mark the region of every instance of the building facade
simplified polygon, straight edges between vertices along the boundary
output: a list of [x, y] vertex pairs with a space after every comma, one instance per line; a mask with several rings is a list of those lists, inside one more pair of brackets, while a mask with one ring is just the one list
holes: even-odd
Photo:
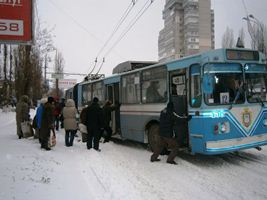
[[162, 62], [183, 57], [212, 49], [214, 48], [214, 14], [212, 9], [211, 11], [211, 4], [210, 0], [167, 0], [163, 11], [164, 27], [159, 34], [158, 45], [158, 49], [159, 61]]

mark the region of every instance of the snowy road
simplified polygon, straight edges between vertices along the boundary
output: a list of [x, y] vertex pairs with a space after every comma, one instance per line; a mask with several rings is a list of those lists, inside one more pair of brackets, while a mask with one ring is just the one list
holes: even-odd
[[111, 143], [100, 144], [101, 152], [97, 152], [93, 150], [87, 150], [85, 144], [76, 140], [73, 147], [65, 147], [63, 130], [57, 132], [57, 146], [50, 152], [41, 150], [37, 140], [31, 139], [18, 140], [16, 135], [15, 112], [5, 113], [0, 112], [0, 200], [47, 200], [60, 199], [69, 200], [73, 199], [80, 200], [144, 200], [188, 200], [204, 200], [211, 199], [222, 200], [226, 199], [233, 200], [262, 200], [267, 199], [267, 146], [260, 152], [254, 149], [239, 152], [239, 155], [229, 154], [218, 156], [193, 156], [181, 153], [176, 159], [177, 166], [165, 164], [166, 157], [161, 155], [161, 162], [149, 163], [151, 153], [138, 144], [128, 143]]

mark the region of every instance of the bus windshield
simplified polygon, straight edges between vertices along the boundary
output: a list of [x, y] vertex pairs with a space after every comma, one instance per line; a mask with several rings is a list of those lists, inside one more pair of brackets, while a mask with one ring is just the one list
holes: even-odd
[[243, 84], [242, 65], [238, 64], [224, 63], [218, 64], [208, 64], [204, 65], [204, 80], [206, 76], [209, 81], [205, 83], [205, 79], [203, 83], [203, 88], [205, 88], [205, 84], [210, 84], [211, 88], [208, 93], [204, 91], [204, 100], [207, 105], [212, 105], [231, 104], [244, 103], [245, 97], [243, 88]]
[[245, 75], [247, 86], [247, 98], [248, 102], [252, 103], [261, 102], [266, 102], [267, 100], [266, 92], [267, 82], [267, 67], [266, 65], [252, 64], [246, 64], [244, 70], [245, 68]]

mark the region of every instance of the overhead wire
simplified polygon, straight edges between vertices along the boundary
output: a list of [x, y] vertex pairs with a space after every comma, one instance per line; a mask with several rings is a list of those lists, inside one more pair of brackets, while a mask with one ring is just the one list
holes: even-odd
[[112, 38], [115, 34], [126, 19], [130, 13], [132, 9], [133, 9], [135, 5], [138, 0], [134, 1], [132, 0], [128, 7], [127, 8], [118, 22], [115, 27], [111, 34], [106, 41], [100, 50], [97, 55], [98, 58], [100, 54], [107, 45], [111, 40]]
[[88, 74], [91, 74], [94, 70], [97, 64], [97, 57], [95, 60], [95, 63], [92, 69]]
[[98, 75], [105, 61], [105, 60], [104, 56], [101, 64], [96, 74], [97, 75]]
[[[125, 36], [131, 29], [141, 17], [148, 9], [155, 0], [148, 0], [140, 10], [124, 31], [119, 37], [109, 50], [104, 54], [103, 61], [97, 72], [97, 74], [99, 73], [104, 63], [106, 55], [107, 57], [111, 51]], [[128, 16], [131, 11], [138, 0], [132, 0], [130, 4], [125, 11], [111, 34], [98, 53], [93, 67], [89, 74], [93, 72], [95, 70], [97, 63], [97, 58], [111, 40], [122, 24]], [[100, 41], [100, 39], [98, 38], [92, 33], [84, 26], [78, 22], [75, 18], [63, 9], [56, 5], [52, 0], [48, 0], [50, 4], [70, 18], [70, 19], [87, 33], [92, 37], [97, 40]], [[151, 3], [147, 5], [148, 1], [149, 2]]]
[[243, 5], [246, 13], [246, 16], [248, 16], [248, 11], [244, 0], [242, 0]]
[[[145, 13], [155, 0], [148, 0], [139, 11], [135, 16], [134, 18], [125, 29], [124, 31], [119, 37], [116, 41], [107, 52], [106, 52], [104, 57], [106, 57], [117, 44], [118, 46], [118, 44], [126, 35], [133, 27], [137, 22], [143, 15]], [[146, 4], [149, 3], [148, 5]]]
[[[131, 0], [130, 4], [129, 5], [126, 9], [116, 25], [114, 29], [104, 44], [100, 50], [97, 55], [97, 59], [98, 58], [104, 49], [108, 44], [111, 40], [115, 34], [119, 29], [123, 23], [129, 15], [132, 10], [136, 4], [138, 0]], [[102, 62], [96, 74], [98, 74], [103, 65], [104, 61]], [[103, 56], [103, 61], [106, 59]], [[92, 70], [89, 74], [93, 72], [93, 70]]]
[[[115, 48], [116, 44], [117, 46], [118, 44], [126, 35], [132, 28], [143, 15], [145, 13], [155, 0], [148, 0], [134, 17], [128, 25], [124, 30], [121, 35], [120, 35], [116, 41], [111, 47], [105, 54], [103, 58], [106, 58], [109, 54], [113, 48]], [[103, 65], [103, 64], [99, 67], [98, 71], [99, 73], [103, 66]]]
[[255, 34], [253, 27], [251, 23], [250, 16], [249, 16], [247, 8], [244, 0], [242, 0], [243, 5], [246, 13], [246, 18], [243, 19], [246, 19], [247, 23], [248, 30], [250, 37], [251, 35], [252, 40], [255, 40], [256, 35]]
[[71, 15], [63, 9], [56, 5], [52, 0], [48, 0], [50, 3], [52, 5], [63, 13], [67, 16], [76, 24], [86, 32], [92, 37], [97, 40], [100, 41], [101, 41], [99, 38], [92, 33], [84, 26], [80, 23]]
[[[101, 40], [92, 33], [84, 26], [80, 23], [71, 15], [66, 11], [60, 7], [55, 4], [52, 0], [48, 0], [51, 5], [60, 11], [67, 16], [77, 25], [82, 29], [88, 34], [95, 39], [100, 42]], [[96, 58], [95, 63], [90, 73], [95, 69], [97, 61], [97, 60]], [[88, 71], [89, 71], [91, 67], [90, 67]]]

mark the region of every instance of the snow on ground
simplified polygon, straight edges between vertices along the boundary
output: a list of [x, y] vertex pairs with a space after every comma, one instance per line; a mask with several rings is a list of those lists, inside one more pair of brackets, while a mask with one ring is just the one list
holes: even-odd
[[179, 165], [166, 164], [166, 156], [161, 156], [161, 161], [154, 163], [149, 162], [151, 152], [147, 151], [142, 145], [130, 142], [120, 142], [100, 143], [101, 152], [86, 149], [86, 145], [76, 138], [73, 147], [64, 147], [64, 130], [57, 131], [57, 144], [52, 151], [41, 150], [38, 141], [32, 138], [18, 140], [16, 134], [15, 112], [4, 113], [0, 112], [0, 200], [51, 200], [55, 199], [76, 200], [148, 200], [203, 200], [212, 199], [221, 200], [260, 200], [267, 199], [267, 146], [260, 152], [254, 149], [243, 151], [238, 154], [230, 154], [215, 156], [192, 155], [181, 153], [175, 160]]

